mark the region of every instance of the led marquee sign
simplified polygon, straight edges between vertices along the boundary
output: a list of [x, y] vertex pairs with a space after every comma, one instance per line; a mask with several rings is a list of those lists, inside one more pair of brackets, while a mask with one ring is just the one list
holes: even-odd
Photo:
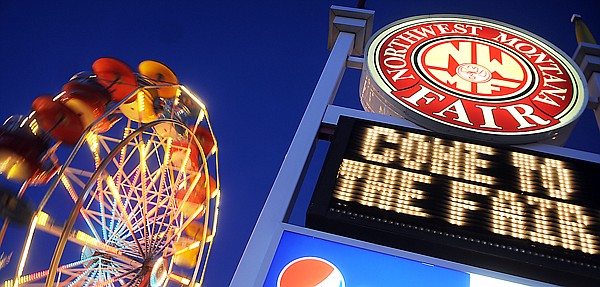
[[581, 73], [572, 60], [556, 47], [537, 36], [515, 27], [491, 20], [455, 15], [429, 15], [404, 19], [391, 24], [378, 31], [370, 40], [366, 50], [361, 83], [361, 102], [367, 111], [403, 117], [428, 129], [486, 141], [515, 144], [534, 142], [557, 136], [566, 126], [575, 123], [587, 103], [587, 89]]
[[600, 174], [600, 163], [596, 163], [509, 147], [487, 145], [434, 134], [429, 132], [342, 117], [339, 122], [307, 215], [307, 226], [318, 229], [406, 250], [537, 280], [563, 285], [600, 285], [600, 197], [597, 186], [597, 178]]

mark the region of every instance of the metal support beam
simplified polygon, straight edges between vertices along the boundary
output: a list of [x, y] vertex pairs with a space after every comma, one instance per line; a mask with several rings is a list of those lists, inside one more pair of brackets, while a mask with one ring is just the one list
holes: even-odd
[[267, 271], [272, 258], [283, 231], [282, 224], [299, 184], [308, 164], [322, 119], [329, 104], [333, 102], [346, 67], [347, 58], [353, 50], [355, 35], [347, 32], [341, 32], [338, 36], [309, 103], [290, 146], [264, 206], [232, 280], [229, 286], [262, 286]]
[[573, 58], [580, 67], [584, 74], [588, 84], [589, 96], [589, 102], [588, 107], [594, 111], [595, 117], [600, 130], [600, 56], [600, 45], [582, 42], [578, 47]]
[[337, 6], [333, 5], [330, 9], [330, 16], [328, 42], [328, 49], [332, 49], [335, 42], [341, 32], [353, 33], [355, 36], [354, 45], [350, 55], [354, 56], [363, 56], [366, 43], [370, 38], [372, 33], [373, 20], [374, 16], [374, 11], [362, 9]]
[[[287, 217], [293, 207], [295, 199], [312, 156], [327, 108], [333, 102], [345, 71], [349, 65], [360, 69], [362, 62], [360, 58], [364, 52], [366, 41], [370, 38], [372, 28], [374, 11], [336, 6], [332, 6], [330, 10], [329, 39], [329, 48], [331, 52], [293, 139], [263, 208], [230, 284], [231, 287], [242, 286], [262, 286], [274, 254], [282, 235]], [[348, 60], [350, 55], [357, 56], [355, 61]]]
[[360, 57], [350, 56], [348, 59], [347, 67], [360, 70], [362, 70], [364, 63], [364, 58]]

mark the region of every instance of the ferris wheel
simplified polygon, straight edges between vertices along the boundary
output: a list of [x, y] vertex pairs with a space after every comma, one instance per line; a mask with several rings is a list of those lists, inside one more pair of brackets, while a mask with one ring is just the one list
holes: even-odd
[[[200, 99], [178, 81], [175, 75], [167, 66], [155, 61], [143, 61], [135, 74], [125, 63], [113, 58], [100, 58], [93, 63], [91, 72], [77, 73], [57, 95], [38, 97], [32, 104], [32, 112], [27, 116], [14, 116], [8, 119], [0, 129], [0, 171], [8, 179], [22, 183], [18, 193], [11, 194], [3, 202], [4, 225], [0, 237], [4, 237], [6, 226], [12, 222], [27, 222], [23, 246], [19, 253], [14, 275], [3, 283], [4, 287], [36, 286], [201, 286], [216, 229], [220, 192], [217, 145], [206, 107]], [[40, 187], [47, 191], [37, 204], [23, 202], [22, 195]], [[52, 256], [42, 256], [40, 250], [54, 248]]]

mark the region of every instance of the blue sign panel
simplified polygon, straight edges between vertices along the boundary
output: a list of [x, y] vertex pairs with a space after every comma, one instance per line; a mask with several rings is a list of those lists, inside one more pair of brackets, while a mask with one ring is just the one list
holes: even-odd
[[330, 286], [334, 287], [401, 286], [427, 286], [466, 287], [470, 286], [470, 273], [463, 272], [377, 252], [300, 234], [285, 231], [282, 237], [263, 286], [270, 287], [301, 287], [316, 286], [323, 287]]

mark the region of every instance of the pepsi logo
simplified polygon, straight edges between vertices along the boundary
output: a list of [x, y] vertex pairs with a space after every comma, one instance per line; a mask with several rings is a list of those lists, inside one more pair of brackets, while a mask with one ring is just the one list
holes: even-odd
[[279, 275], [277, 282], [277, 287], [345, 287], [345, 281], [339, 269], [329, 261], [316, 257], [302, 257], [292, 261], [285, 266]]

